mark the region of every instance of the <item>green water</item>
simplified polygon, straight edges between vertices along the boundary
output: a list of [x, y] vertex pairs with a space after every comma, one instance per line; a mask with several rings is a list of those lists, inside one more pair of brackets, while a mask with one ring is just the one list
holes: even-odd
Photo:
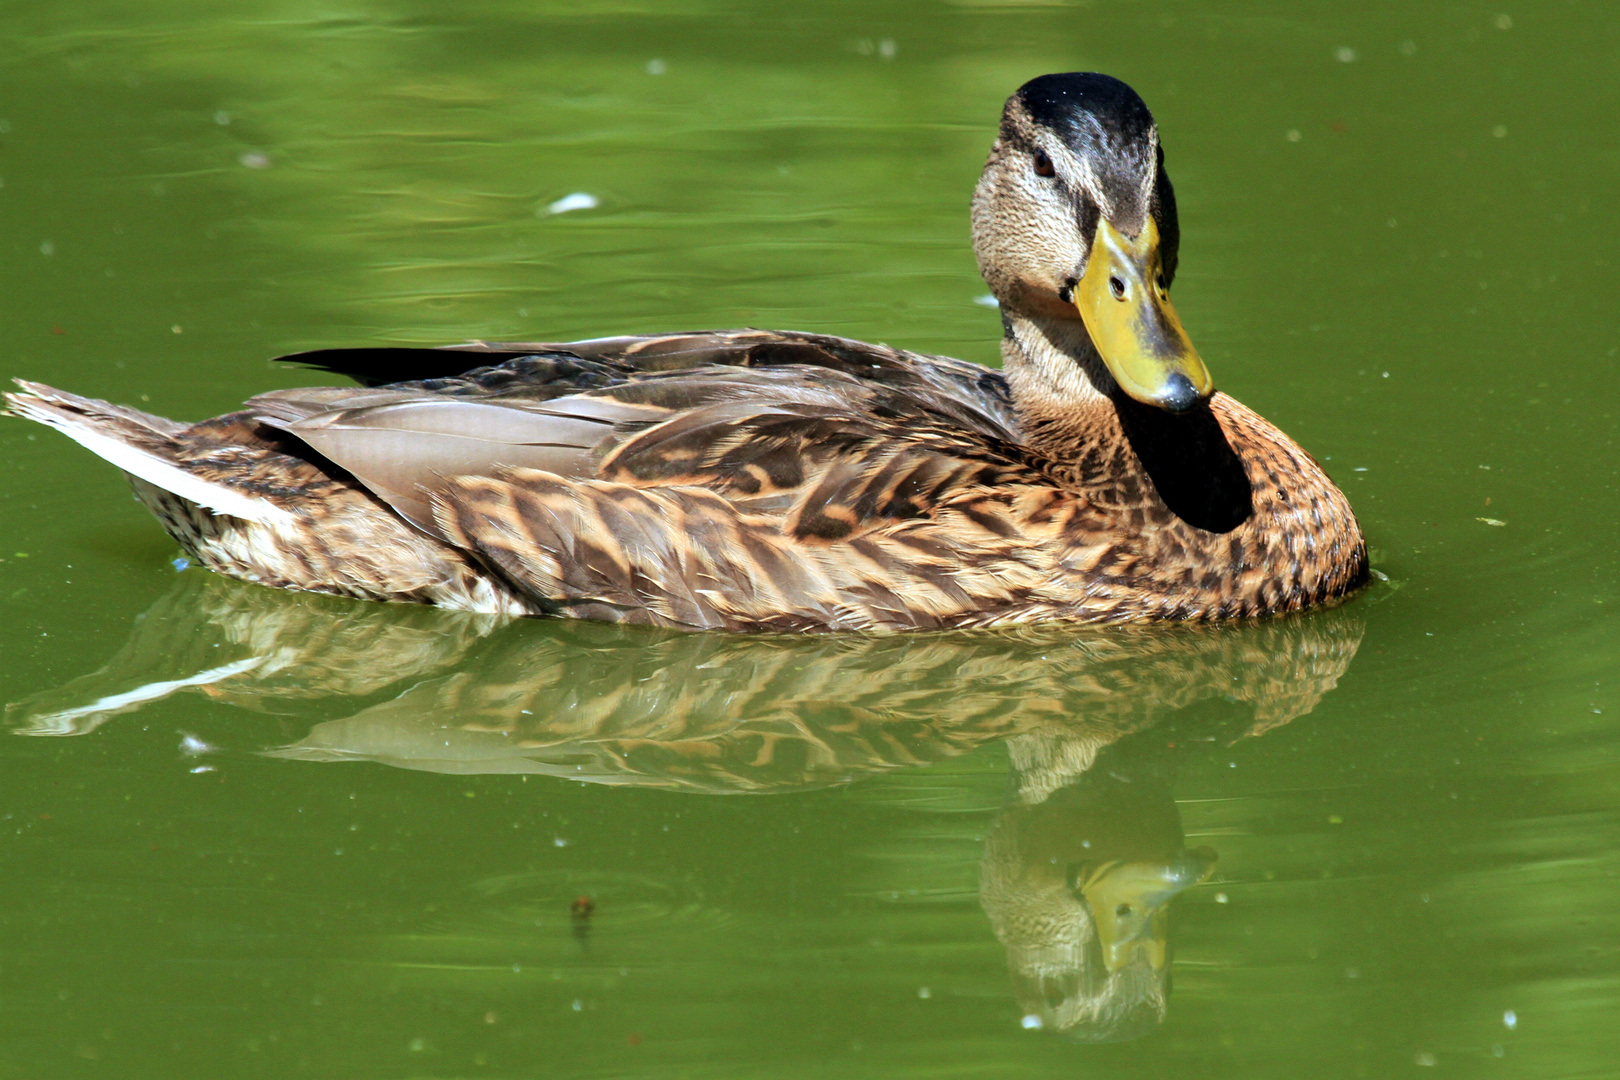
[[[1158, 116], [1183, 216], [1179, 311], [1219, 383], [1319, 455], [1353, 499], [1385, 580], [1335, 612], [1265, 627], [1141, 632], [1054, 630], [880, 639], [738, 639], [493, 620], [276, 593], [172, 567], [175, 550], [110, 467], [42, 428], [0, 421], [0, 702], [10, 702], [0, 740], [0, 1077], [1254, 1077], [1439, 1075], [1531, 1078], [1620, 1076], [1620, 573], [1620, 335], [1615, 331], [1620, 15], [1594, 2], [1518, 6], [1132, 3], [761, 4], [88, 1], [7, 5], [0, 35], [0, 370], [193, 420], [311, 376], [265, 359], [321, 345], [531, 338], [753, 325], [831, 332], [992, 363], [998, 329], [967, 245], [966, 202], [1006, 94], [1043, 71], [1103, 69], [1135, 84]], [[1165, 950], [1173, 983], [1109, 981], [1074, 872], [1110, 860], [1159, 869], [1218, 856], [1143, 940]], [[599, 205], [556, 215], [546, 207], [575, 192]]]

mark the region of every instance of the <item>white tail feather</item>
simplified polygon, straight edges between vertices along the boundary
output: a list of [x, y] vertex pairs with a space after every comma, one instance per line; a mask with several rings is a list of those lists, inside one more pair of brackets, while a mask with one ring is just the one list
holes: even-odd
[[247, 494], [220, 483], [208, 481], [154, 454], [102, 433], [89, 424], [79, 421], [71, 414], [34, 401], [24, 395], [7, 395], [13, 412], [57, 429], [89, 450], [126, 472], [213, 512], [267, 525], [293, 522], [296, 516], [262, 497]]

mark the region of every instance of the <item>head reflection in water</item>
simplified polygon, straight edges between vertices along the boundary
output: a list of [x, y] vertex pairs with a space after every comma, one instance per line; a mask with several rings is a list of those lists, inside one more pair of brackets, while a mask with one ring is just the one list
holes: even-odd
[[979, 899], [1006, 953], [1015, 996], [1040, 1026], [1089, 1042], [1143, 1035], [1165, 1016], [1170, 977], [1172, 899], [1213, 872], [1214, 852], [1186, 848], [1168, 776], [1172, 757], [1159, 724], [1208, 697], [1248, 703], [1254, 721], [1221, 737], [1254, 736], [1311, 710], [1347, 669], [1362, 636], [1361, 618], [1345, 609], [1242, 627], [1097, 628], [1052, 626], [912, 636], [753, 637], [651, 631], [575, 622], [518, 622], [404, 605], [376, 605], [278, 592], [190, 573], [146, 615], [120, 653], [99, 671], [7, 707], [7, 724], [19, 734], [77, 736], [174, 694], [201, 693], [222, 704], [274, 713], [320, 705], [328, 718], [292, 744], [260, 750], [304, 761], [367, 761], [446, 774], [534, 772], [599, 783], [703, 793], [770, 793], [848, 783], [880, 772], [924, 766], [1000, 741], [1009, 747], [1014, 789], [988, 832], [981, 867]]
[[1006, 948], [1013, 988], [1029, 1026], [1039, 1026], [1084, 1041], [1117, 1041], [1139, 1037], [1164, 1020], [1170, 980], [1169, 902], [1182, 891], [1207, 879], [1215, 869], [1216, 854], [1207, 848], [1185, 850], [1179, 816], [1163, 771], [1167, 767], [1138, 736], [1100, 750], [1038, 733], [1008, 740], [1018, 791], [989, 832], [981, 866], [980, 901], [997, 937]]

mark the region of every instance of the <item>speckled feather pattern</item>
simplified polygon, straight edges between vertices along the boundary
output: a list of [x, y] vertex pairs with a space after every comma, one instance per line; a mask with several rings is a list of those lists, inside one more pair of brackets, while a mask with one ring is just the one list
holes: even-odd
[[[140, 480], [136, 490], [184, 547], [211, 569], [268, 585], [488, 611], [558, 614], [693, 629], [798, 630], [974, 627], [1050, 619], [1108, 622], [1221, 619], [1289, 612], [1344, 596], [1366, 577], [1365, 546], [1347, 502], [1314, 461], [1272, 425], [1220, 394], [1210, 407], [1249, 479], [1254, 513], [1226, 534], [1195, 528], [1161, 500], [1109, 403], [1087, 408], [1013, 404], [1001, 375], [971, 364], [818, 335], [741, 331], [486, 349], [515, 358], [456, 377], [364, 390], [287, 391], [256, 398], [245, 412], [186, 427], [36, 386], [11, 400], [18, 412], [48, 407], [142, 445], [194, 474], [289, 510], [291, 521], [264, 524], [213, 514]], [[490, 447], [480, 468], [444, 476], [427, 453], [404, 496], [397, 476], [371, 487], [340, 432], [318, 455], [296, 436], [337, 415], [370, 431], [444, 400], [514, 410], [539, 434]], [[510, 465], [509, 460], [534, 453], [570, 463], [565, 471]], [[547, 443], [546, 432], [565, 426], [574, 442]], [[411, 498], [431, 510], [404, 520]]]

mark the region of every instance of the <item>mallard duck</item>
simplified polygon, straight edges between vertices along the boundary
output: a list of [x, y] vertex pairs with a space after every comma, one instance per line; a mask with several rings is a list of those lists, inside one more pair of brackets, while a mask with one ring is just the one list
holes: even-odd
[[192, 558], [220, 573], [279, 587], [511, 614], [564, 615], [674, 627], [774, 631], [975, 627], [1035, 620], [1210, 620], [1278, 614], [1334, 600], [1357, 588], [1368, 574], [1364, 541], [1348, 502], [1309, 454], [1264, 420], [1215, 388], [1169, 301], [1180, 246], [1175, 201], [1153, 116], [1134, 90], [1105, 74], [1075, 73], [1037, 77], [1011, 96], [972, 203], [974, 251], [1002, 312], [1004, 370], [830, 336], [753, 330], [602, 339], [564, 344], [476, 343], [440, 349], [329, 350], [287, 358], [354, 377], [365, 386], [264, 393], [233, 413], [191, 425], [26, 382], [6, 399], [13, 413], [57, 428], [128, 473], [138, 494]]

